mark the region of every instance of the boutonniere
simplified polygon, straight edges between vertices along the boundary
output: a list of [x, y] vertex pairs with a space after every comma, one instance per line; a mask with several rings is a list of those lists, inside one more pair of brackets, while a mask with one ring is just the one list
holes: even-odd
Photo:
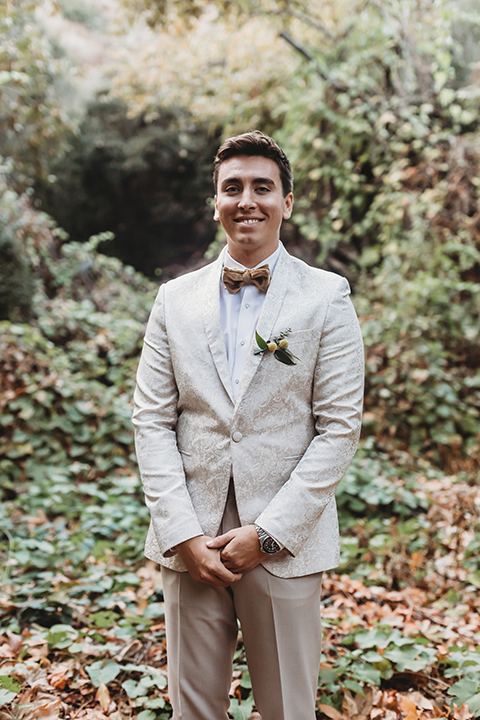
[[267, 341], [262, 338], [256, 331], [255, 336], [258, 348], [254, 350], [254, 354], [260, 354], [268, 351], [272, 353], [277, 360], [287, 365], [296, 365], [294, 360], [300, 360], [288, 349], [289, 344], [286, 338], [291, 332], [290, 328], [282, 332], [281, 332], [279, 336]]

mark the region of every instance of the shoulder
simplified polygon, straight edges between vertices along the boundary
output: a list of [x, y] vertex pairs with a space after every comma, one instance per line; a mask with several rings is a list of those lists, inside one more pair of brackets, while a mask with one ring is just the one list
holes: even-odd
[[197, 302], [198, 295], [203, 293], [205, 289], [219, 282], [221, 266], [218, 259], [199, 269], [183, 274], [160, 285], [157, 297], [157, 301], [169, 303], [172, 302], [179, 302], [184, 303], [191, 300]]
[[285, 251], [285, 260], [288, 271], [289, 283], [290, 287], [295, 286], [302, 292], [323, 293], [329, 294], [339, 292], [342, 294], [350, 294], [350, 287], [348, 281], [342, 276], [332, 272], [310, 266], [305, 262]]
[[218, 259], [198, 269], [181, 275], [164, 283], [165, 289], [170, 292], [175, 292], [195, 289], [197, 287], [201, 287], [207, 282], [212, 279], [212, 275], [219, 275], [220, 269], [218, 265], [219, 260]]

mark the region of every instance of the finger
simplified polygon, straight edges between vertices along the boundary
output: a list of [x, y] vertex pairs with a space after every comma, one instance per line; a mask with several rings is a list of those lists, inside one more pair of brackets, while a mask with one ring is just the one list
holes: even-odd
[[237, 568], [236, 563], [235, 563], [232, 561], [227, 561], [223, 563], [225, 568], [234, 573], [237, 572]]
[[228, 584], [233, 584], [237, 582], [242, 579], [243, 575], [243, 573], [239, 572], [235, 572], [233, 575], [234, 579]]
[[228, 584], [230, 584], [238, 579], [236, 573], [227, 568], [222, 564], [220, 565], [222, 566], [215, 571], [216, 576]]
[[210, 575], [212, 576], [207, 576], [201, 579], [201, 582], [218, 587], [227, 587], [235, 581], [226, 580], [221, 578], [216, 575]]
[[206, 542], [206, 546], [210, 548], [219, 548], [225, 546], [232, 538], [231, 533], [225, 533], [225, 534], [218, 536], [215, 538], [211, 539]]
[[206, 579], [202, 581], [215, 587], [220, 587], [224, 588], [229, 586], [231, 584], [230, 582], [226, 582], [220, 579], [216, 576], [213, 576], [213, 577]]
[[231, 584], [219, 579], [218, 577], [214, 575], [215, 576], [208, 576], [199, 578], [198, 581], [202, 583], [210, 585], [216, 587], [227, 587]]
[[209, 584], [216, 587], [221, 587], [225, 588], [237, 582], [242, 578], [242, 574], [235, 574], [235, 579], [231, 581], [226, 582], [222, 580], [215, 576], [207, 580], [207, 579], [202, 580], [203, 583]]

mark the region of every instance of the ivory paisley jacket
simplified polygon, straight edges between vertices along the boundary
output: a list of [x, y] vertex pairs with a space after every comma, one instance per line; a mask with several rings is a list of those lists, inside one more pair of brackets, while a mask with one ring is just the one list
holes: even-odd
[[138, 461], [151, 521], [144, 551], [147, 557], [177, 571], [186, 570], [173, 547], [198, 534], [216, 536], [221, 522], [230, 480], [233, 476], [238, 510], [242, 525], [256, 522], [286, 547], [263, 563], [272, 574], [282, 577], [302, 576], [336, 567], [339, 557], [339, 533], [334, 492], [355, 453], [360, 431], [364, 375], [363, 347], [358, 321], [349, 296], [348, 282], [338, 275], [308, 266], [281, 249], [257, 326], [258, 334], [267, 340], [290, 328], [289, 348], [299, 359], [295, 366], [283, 365], [269, 351], [256, 355], [254, 339], [236, 403], [233, 399], [221, 320], [219, 284], [222, 267], [222, 255], [212, 264], [161, 285], [148, 324], [137, 377], [134, 417]]

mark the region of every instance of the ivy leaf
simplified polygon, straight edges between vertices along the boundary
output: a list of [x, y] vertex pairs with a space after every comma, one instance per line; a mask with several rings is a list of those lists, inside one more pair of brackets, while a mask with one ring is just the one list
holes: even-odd
[[419, 648], [414, 646], [413, 647], [397, 648], [393, 648], [384, 652], [384, 657], [392, 662], [394, 662], [398, 671], [402, 672], [406, 670], [416, 672], [425, 668], [431, 661], [429, 657], [424, 655], [423, 653], [419, 654]]
[[248, 697], [240, 702], [237, 698], [231, 698], [229, 713], [233, 716], [234, 720], [247, 720], [250, 718], [253, 708], [254, 703], [253, 696], [250, 694]]
[[147, 606], [143, 614], [143, 618], [148, 619], [164, 619], [164, 604], [162, 603], [154, 602]]
[[15, 694], [21, 691], [21, 685], [17, 682], [11, 676], [5, 675], [0, 675], [0, 687]]
[[473, 697], [479, 688], [479, 680], [471, 677], [466, 677], [455, 683], [447, 690], [447, 694], [451, 695], [457, 700], [459, 705]]
[[363, 665], [360, 664], [352, 668], [352, 673], [353, 677], [360, 681], [370, 683], [375, 685], [379, 685], [381, 680], [381, 676], [380, 672], [372, 667], [367, 663]]
[[0, 689], [0, 707], [1, 707], [11, 702], [14, 698], [16, 694], [17, 693], [4, 689]]
[[151, 710], [144, 710], [137, 715], [137, 720], [155, 720], [156, 716], [156, 714]]
[[354, 692], [359, 694], [365, 697], [365, 695], [363, 687], [357, 682], [351, 679], [346, 679], [342, 684], [344, 688], [350, 689]]
[[122, 667], [114, 661], [109, 660], [107, 661], [98, 661], [87, 667], [86, 669], [94, 686], [99, 687], [102, 683], [106, 685], [117, 677], [118, 674], [122, 671]]
[[[154, 685], [160, 689], [164, 689], [167, 685], [167, 679], [165, 675], [161, 674], [160, 675], [156, 675], [152, 677], [152, 685]], [[243, 686], [243, 682], [242, 680], [242, 684]]]
[[386, 641], [387, 635], [383, 632], [377, 630], [373, 632], [362, 632], [355, 634], [354, 639], [359, 648], [366, 649], [376, 647], [385, 647], [387, 643]]
[[480, 693], [475, 694], [475, 695], [468, 699], [467, 704], [469, 711], [476, 717], [480, 716]]
[[336, 669], [328, 668], [326, 669], [322, 669], [319, 674], [319, 680], [321, 684], [327, 686], [331, 686], [336, 685], [337, 690], [339, 686], [337, 684], [339, 677], [339, 673]]
[[145, 702], [144, 705], [147, 708], [153, 708], [151, 709], [159, 708], [161, 709], [165, 707], [165, 699], [163, 698], [155, 698]]
[[140, 686], [140, 683], [134, 680], [130, 679], [122, 682], [122, 687], [125, 691], [127, 693], [128, 697], [134, 699], [140, 696], [143, 692], [144, 688]]
[[120, 617], [117, 612], [112, 611], [109, 610], [105, 611], [100, 611], [93, 614], [89, 616], [88, 621], [91, 626], [98, 628], [105, 628], [110, 627], [115, 624], [116, 620]]
[[362, 654], [362, 659], [367, 662], [374, 663], [380, 662], [383, 660], [383, 656], [378, 653], [379, 652], [373, 651], [366, 651], [368, 652]]
[[250, 675], [248, 672], [244, 672], [242, 676], [241, 683], [241, 687], [251, 689], [252, 687]]

